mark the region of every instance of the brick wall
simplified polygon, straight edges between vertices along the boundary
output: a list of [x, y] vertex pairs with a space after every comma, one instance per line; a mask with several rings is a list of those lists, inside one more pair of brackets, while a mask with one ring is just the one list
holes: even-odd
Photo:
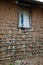
[[[30, 65], [40, 65], [38, 64], [43, 65], [43, 53], [41, 53], [43, 50], [43, 8], [41, 8], [37, 6], [33, 7], [32, 12], [32, 26], [30, 30], [29, 31], [18, 29], [18, 8], [16, 4], [14, 4], [6, 2], [0, 2], [0, 59], [1, 63], [0, 61], [0, 65], [4, 65], [2, 64], [7, 65], [11, 64], [9, 63], [14, 63], [15, 58], [20, 59], [24, 59], [25, 57], [25, 61], [28, 61]], [[8, 51], [7, 49], [9, 45], [5, 44], [8, 42], [6, 42], [9, 34], [9, 31], [11, 31], [11, 39], [14, 38], [15, 39], [16, 47], [18, 47], [18, 49], [16, 48], [18, 51], [17, 53], [16, 51], [16, 55], [14, 58], [14, 54], [13, 51]], [[26, 50], [27, 49], [26, 53], [25, 54], [23, 50], [21, 53], [21, 45], [24, 45], [22, 44], [27, 44]], [[12, 59], [9, 61], [7, 60], [7, 62], [3, 61], [1, 61], [2, 60], [4, 59], [1, 57], [7, 57], [7, 59]], [[2, 50], [1, 52], [1, 47], [2, 49], [4, 48], [7, 50], [5, 51]], [[40, 53], [38, 56], [37, 51], [38, 49], [40, 52]], [[11, 45], [11, 48], [13, 45], [15, 44]], [[34, 54], [32, 53], [37, 52]], [[35, 48], [36, 51], [34, 51]], [[24, 55], [23, 56], [23, 57], [20, 56]]]

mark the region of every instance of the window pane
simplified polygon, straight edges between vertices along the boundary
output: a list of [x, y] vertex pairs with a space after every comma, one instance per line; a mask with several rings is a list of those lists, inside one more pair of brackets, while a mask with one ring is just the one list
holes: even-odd
[[24, 10], [20, 12], [19, 15], [19, 27], [22, 28], [30, 28], [30, 13], [27, 11]]

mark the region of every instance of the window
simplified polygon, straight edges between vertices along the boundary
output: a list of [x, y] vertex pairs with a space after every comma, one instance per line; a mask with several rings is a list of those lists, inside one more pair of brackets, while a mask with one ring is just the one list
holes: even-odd
[[31, 15], [30, 10], [25, 8], [21, 8], [21, 10], [19, 12], [19, 28], [26, 28], [27, 29], [31, 27]]

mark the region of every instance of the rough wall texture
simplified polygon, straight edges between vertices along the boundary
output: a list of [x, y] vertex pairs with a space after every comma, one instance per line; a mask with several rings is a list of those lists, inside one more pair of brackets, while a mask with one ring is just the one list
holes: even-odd
[[[14, 63], [15, 58], [20, 59], [22, 59], [26, 58], [25, 61], [28, 61], [29, 65], [43, 65], [43, 9], [39, 7], [33, 7], [32, 12], [32, 26], [30, 30], [29, 31], [18, 29], [18, 8], [16, 4], [14, 4], [6, 2], [0, 2], [0, 65], [4, 65], [2, 64], [7, 65], [11, 64], [9, 63]], [[18, 48], [15, 49], [19, 51], [15, 53], [17, 54], [16, 55], [14, 58], [14, 54], [15, 55], [13, 51], [8, 50], [9, 46], [9, 44], [7, 44], [9, 32], [11, 33], [11, 39], [14, 38], [15, 40], [15, 42], [14, 44], [12, 44], [11, 47], [11, 49], [13, 45], [14, 46], [15, 43], [15, 45], [17, 45], [15, 46], [19, 48], [17, 49]], [[26, 44], [27, 45], [26, 48], [28, 50], [24, 51], [23, 52], [23, 48], [21, 52], [21, 48], [23, 44]], [[2, 60], [8, 60], [6, 62]], [[20, 56], [24, 55], [23, 56], [23, 57]], [[3, 50], [4, 48], [4, 52]], [[8, 58], [5, 58], [6, 57]]]

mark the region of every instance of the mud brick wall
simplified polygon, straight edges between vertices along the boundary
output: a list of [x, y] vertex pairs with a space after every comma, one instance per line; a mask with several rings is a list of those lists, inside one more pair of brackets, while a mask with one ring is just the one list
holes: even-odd
[[[2, 64], [6, 65], [10, 65], [8, 64], [13, 63], [14, 65], [14, 60], [15, 56], [13, 59], [12, 55], [13, 57], [14, 55], [13, 51], [7, 51], [9, 50], [4, 51], [6, 50], [3, 51], [3, 48], [7, 49], [9, 45], [7, 45], [7, 41], [6, 43], [8, 36], [10, 30], [11, 34], [11, 38], [14, 38], [15, 39], [16, 47], [18, 48], [15, 48], [19, 51], [17, 52], [16, 53], [16, 58], [19, 59], [21, 58], [22, 59], [20, 56], [22, 56], [23, 55], [23, 59], [25, 58], [25, 61], [28, 61], [30, 65], [43, 65], [43, 8], [37, 7], [39, 6], [34, 6], [32, 10], [32, 25], [31, 29], [28, 30], [30, 31], [27, 31], [23, 29], [18, 29], [18, 6], [15, 4], [7, 2], [0, 2], [0, 65], [4, 65]], [[26, 53], [23, 51], [21, 53], [21, 45], [22, 45], [25, 44], [27, 45], [26, 49], [27, 49]], [[35, 47], [35, 49], [38, 49], [40, 53], [39, 56], [38, 56], [36, 52], [38, 51], [36, 50], [35, 55], [33, 49], [34, 49], [32, 45], [36, 46]], [[4, 59], [8, 61], [5, 61], [7, 62], [3, 61], [5, 56], [6, 57], [8, 58], [6, 58]], [[27, 53], [28, 57], [26, 56], [24, 56], [23, 54], [25, 54], [26, 55]], [[13, 45], [15, 44], [11, 45], [11, 48]], [[9, 60], [10, 58], [10, 62]]]

